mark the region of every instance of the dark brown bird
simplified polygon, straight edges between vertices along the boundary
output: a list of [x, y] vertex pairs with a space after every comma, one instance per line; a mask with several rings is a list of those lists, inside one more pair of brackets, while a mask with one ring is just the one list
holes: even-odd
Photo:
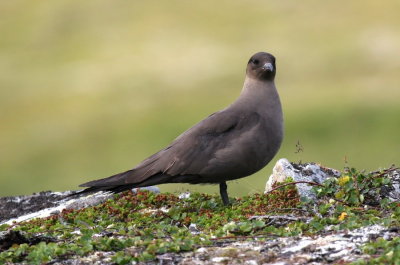
[[202, 183], [219, 184], [221, 197], [225, 206], [229, 204], [226, 181], [242, 178], [251, 175], [266, 166], [279, 150], [283, 137], [283, 118], [280, 100], [274, 82], [276, 71], [275, 59], [273, 55], [263, 52], [259, 52], [252, 56], [247, 64], [246, 75], [243, 88], [239, 97], [228, 107], [209, 116], [180, 135], [168, 146], [143, 161], [133, 169], [105, 178], [84, 183], [80, 187], [89, 187], [79, 193], [103, 191], [121, 192], [132, 188], [148, 186], [166, 183], [184, 183], [197, 184]]

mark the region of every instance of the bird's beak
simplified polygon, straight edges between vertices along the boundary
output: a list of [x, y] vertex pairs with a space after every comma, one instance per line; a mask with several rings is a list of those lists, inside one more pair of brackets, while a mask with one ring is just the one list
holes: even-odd
[[268, 71], [273, 72], [274, 70], [274, 68], [272, 64], [270, 63], [265, 63], [262, 67], [262, 69]]

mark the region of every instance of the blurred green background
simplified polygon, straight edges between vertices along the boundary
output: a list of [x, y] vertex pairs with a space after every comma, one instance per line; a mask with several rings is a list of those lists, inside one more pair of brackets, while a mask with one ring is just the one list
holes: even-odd
[[[283, 156], [293, 161], [312, 161], [340, 169], [347, 165], [370, 171], [400, 162], [400, 5], [399, 1], [269, 1], [133, 1], [121, 0], [78, 1], [74, 0], [40, 1], [14, 0], [0, 2], [0, 196], [24, 194], [45, 190], [77, 189], [80, 183], [130, 169], [143, 159], [165, 146], [179, 134], [209, 114], [225, 107], [235, 100], [241, 90], [246, 63], [252, 54], [259, 51], [267, 51], [276, 55], [278, 72], [276, 82], [284, 108], [286, 133], [283, 145], [278, 155], [265, 169], [250, 177], [229, 183], [230, 195], [243, 195], [262, 190], [275, 162]], [[217, 186], [162, 185], [162, 191], [197, 190], [217, 194]], [[296, 154], [298, 140], [304, 149]]]

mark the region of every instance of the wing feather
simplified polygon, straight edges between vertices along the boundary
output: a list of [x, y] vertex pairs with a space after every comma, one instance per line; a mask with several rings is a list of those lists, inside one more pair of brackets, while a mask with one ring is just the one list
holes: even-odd
[[[103, 179], [82, 184], [81, 186], [113, 186], [140, 183], [157, 174], [165, 174], [171, 176], [198, 175], [200, 176], [210, 174], [219, 174], [210, 164], [214, 163], [216, 168], [221, 163], [229, 164], [229, 151], [231, 146], [240, 142], [240, 138], [255, 127], [258, 123], [260, 118], [259, 114], [254, 112], [246, 115], [241, 113], [234, 113], [224, 110], [211, 115], [180, 135], [167, 147], [161, 150], [143, 161], [134, 168], [125, 172]], [[225, 161], [218, 162], [218, 154], [224, 153], [225, 150], [227, 153], [224, 157]], [[220, 166], [220, 171], [225, 171]], [[233, 160], [235, 155], [231, 154]]]

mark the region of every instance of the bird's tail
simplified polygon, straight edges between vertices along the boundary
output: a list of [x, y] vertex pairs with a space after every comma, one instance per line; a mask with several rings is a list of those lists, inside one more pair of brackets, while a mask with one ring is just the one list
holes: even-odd
[[124, 183], [124, 178], [131, 173], [132, 170], [121, 173], [102, 179], [92, 181], [79, 185], [81, 187], [88, 187], [85, 189], [69, 195], [67, 197], [75, 196], [93, 193], [101, 191], [116, 193], [122, 192], [130, 189], [143, 187], [150, 186], [167, 183], [176, 182], [182, 182], [180, 181], [175, 181], [175, 177], [170, 176], [162, 173], [154, 175], [138, 183]]
[[97, 192], [102, 191], [108, 192], [117, 193], [137, 187], [140, 183], [135, 184], [135, 183], [124, 184], [123, 178], [130, 174], [132, 170], [128, 170], [128, 171], [121, 173], [105, 178], [87, 182], [78, 186], [83, 187], [87, 187], [87, 188], [69, 195], [67, 197], [83, 195]]

